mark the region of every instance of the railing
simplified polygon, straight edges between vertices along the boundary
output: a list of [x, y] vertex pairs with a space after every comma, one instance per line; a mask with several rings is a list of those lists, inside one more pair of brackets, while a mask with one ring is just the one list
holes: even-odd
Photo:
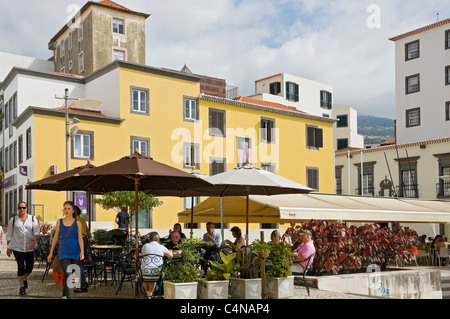
[[399, 197], [410, 198], [417, 198], [419, 197], [418, 192], [418, 185], [416, 184], [404, 184], [396, 187], [397, 193]]
[[235, 99], [235, 98], [239, 97], [239, 88], [234, 86], [231, 86], [227, 85], [226, 88], [226, 98], [229, 99]]
[[363, 187], [363, 194], [361, 194], [360, 188], [356, 188], [355, 190], [355, 194], [357, 195], [370, 196], [374, 196], [374, 187], [372, 186], [368, 187]]
[[445, 181], [440, 181], [442, 182], [436, 184], [436, 197], [441, 198], [446, 197], [450, 197], [450, 181], [444, 182]]

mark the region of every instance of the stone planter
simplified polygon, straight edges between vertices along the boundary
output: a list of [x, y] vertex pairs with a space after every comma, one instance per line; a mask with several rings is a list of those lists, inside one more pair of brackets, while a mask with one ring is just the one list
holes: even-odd
[[197, 299], [197, 288], [198, 282], [177, 283], [169, 281], [164, 281], [164, 299]]
[[261, 278], [252, 279], [230, 278], [230, 291], [231, 299], [261, 299]]
[[202, 280], [198, 283], [197, 292], [197, 299], [228, 299], [229, 291], [229, 280], [211, 281]]
[[266, 278], [266, 288], [269, 299], [287, 299], [293, 297], [294, 276], [290, 276], [286, 278], [281, 277], [273, 278]]

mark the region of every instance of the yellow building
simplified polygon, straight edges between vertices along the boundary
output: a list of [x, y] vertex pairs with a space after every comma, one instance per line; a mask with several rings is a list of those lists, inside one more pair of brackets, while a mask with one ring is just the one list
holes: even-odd
[[[26, 96], [39, 87], [41, 94], [34, 99], [34, 105], [45, 105], [40, 107], [18, 104], [19, 114], [14, 123], [13, 135], [5, 141], [6, 146], [19, 140], [19, 149], [14, 152], [27, 153], [22, 162], [11, 166], [4, 178], [15, 175], [15, 184], [5, 188], [5, 216], [11, 216], [15, 211], [14, 203], [21, 198], [31, 203], [38, 214], [41, 210], [46, 221], [53, 221], [62, 215], [62, 206], [67, 194], [40, 190], [23, 192], [25, 183], [50, 176], [52, 168], [56, 167], [59, 173], [65, 170], [64, 101], [54, 99], [55, 92], [61, 92], [63, 87], [69, 88], [69, 96], [81, 98], [94, 98], [104, 102], [96, 111], [80, 106], [70, 108], [71, 122], [75, 116], [80, 122], [76, 124], [78, 131], [70, 137], [70, 169], [84, 165], [88, 160], [96, 167], [130, 154], [137, 148], [144, 155], [151, 156], [156, 160], [189, 172], [194, 167], [207, 176], [231, 169], [248, 161], [255, 166], [271, 171], [321, 192], [334, 193], [333, 136], [333, 120], [309, 114], [275, 103], [241, 97], [237, 101], [200, 93], [200, 77], [177, 72], [120, 61], [115, 61], [86, 77], [78, 77], [20, 70], [13, 71], [5, 86], [16, 84], [21, 96]], [[141, 228], [171, 228], [177, 221], [177, 213], [187, 208], [184, 199], [161, 197], [164, 204], [142, 219]], [[94, 222], [108, 222], [112, 227], [116, 212], [93, 207]], [[28, 167], [28, 174], [26, 178], [18, 173], [21, 166]], [[19, 198], [14, 196], [19, 189]]]

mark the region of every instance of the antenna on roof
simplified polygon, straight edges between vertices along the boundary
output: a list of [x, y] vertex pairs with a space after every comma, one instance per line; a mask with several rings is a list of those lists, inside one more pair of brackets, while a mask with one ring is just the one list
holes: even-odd
[[437, 14], [437, 22], [439, 22], [439, 11]]

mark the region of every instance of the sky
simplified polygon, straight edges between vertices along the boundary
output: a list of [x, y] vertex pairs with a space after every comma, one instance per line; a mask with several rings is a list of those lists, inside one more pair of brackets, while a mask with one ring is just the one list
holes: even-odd
[[[441, 21], [450, 17], [450, 7], [447, 0], [277, 0], [117, 0], [116, 2], [132, 10], [151, 14], [146, 23], [146, 65], [180, 70], [186, 64], [193, 73], [226, 79], [228, 85], [238, 86], [240, 95], [247, 96], [255, 93], [255, 80], [279, 73], [287, 73], [332, 85], [334, 103], [351, 105], [361, 115], [371, 115], [395, 119], [395, 82], [394, 43], [389, 38], [437, 22], [437, 12]], [[53, 55], [48, 49], [48, 42], [61, 28], [87, 1], [73, 0], [20, 0], [12, 1], [0, 0], [0, 51], [45, 59]]]

